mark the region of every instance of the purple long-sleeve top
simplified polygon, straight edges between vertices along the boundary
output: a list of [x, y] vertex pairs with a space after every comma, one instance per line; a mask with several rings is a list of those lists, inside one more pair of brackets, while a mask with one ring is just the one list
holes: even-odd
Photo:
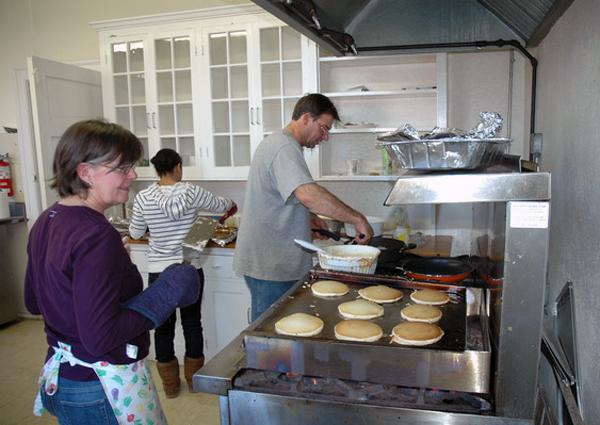
[[[41, 314], [44, 319], [48, 345], [47, 360], [54, 352], [53, 347], [60, 341], [71, 345], [73, 354], [79, 359], [91, 363], [102, 360], [114, 364], [128, 364], [146, 357], [149, 350], [149, 331], [153, 326], [153, 322], [138, 312], [121, 308], [121, 303], [144, 290], [142, 278], [123, 245], [120, 234], [106, 219], [103, 214], [86, 207], [55, 204], [42, 213], [31, 230], [27, 251], [29, 256], [26, 274], [24, 299], [27, 309], [34, 314]], [[60, 367], [60, 376], [73, 380], [84, 381], [98, 379], [92, 369], [79, 366], [71, 367], [67, 362]], [[127, 343], [137, 347], [137, 355], [133, 358], [128, 357], [126, 349]]]

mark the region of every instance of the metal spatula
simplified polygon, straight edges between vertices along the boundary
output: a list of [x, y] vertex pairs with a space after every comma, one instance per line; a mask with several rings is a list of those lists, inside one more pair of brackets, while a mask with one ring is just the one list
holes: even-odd
[[226, 219], [233, 215], [237, 212], [237, 206], [234, 206], [221, 217], [217, 220], [206, 216], [199, 216], [182, 242], [183, 256], [183, 264], [189, 264], [198, 257], [206, 245], [209, 241], [218, 225], [224, 223]]
[[183, 264], [189, 264], [198, 257], [212, 236], [219, 223], [219, 221], [206, 216], [199, 216], [182, 242], [183, 256]]

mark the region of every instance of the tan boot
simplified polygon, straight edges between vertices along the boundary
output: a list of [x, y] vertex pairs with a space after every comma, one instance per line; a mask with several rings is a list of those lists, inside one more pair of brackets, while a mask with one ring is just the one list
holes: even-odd
[[157, 362], [157, 369], [161, 378], [163, 385], [164, 392], [167, 398], [174, 398], [178, 396], [180, 389], [180, 385], [181, 381], [179, 375], [179, 365], [176, 357], [175, 359], [169, 362]]
[[184, 357], [184, 375], [187, 382], [188, 386], [190, 392], [194, 392], [193, 385], [193, 376], [199, 369], [203, 367], [205, 358], [203, 355], [202, 357], [198, 358], [194, 358]]

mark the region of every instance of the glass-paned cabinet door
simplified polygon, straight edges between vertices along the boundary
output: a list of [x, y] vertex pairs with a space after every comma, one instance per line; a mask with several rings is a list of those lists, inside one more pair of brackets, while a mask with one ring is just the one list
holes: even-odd
[[286, 26], [272, 26], [274, 27], [259, 28], [261, 100], [260, 118], [262, 126], [263, 136], [282, 128], [290, 121], [295, 103], [303, 94], [303, 80], [301, 35], [295, 30]]
[[114, 115], [113, 120], [131, 131], [141, 140], [144, 146], [144, 153], [138, 165], [142, 167], [148, 167], [150, 154], [148, 140], [148, 130], [150, 126], [150, 117], [147, 110], [146, 80], [147, 74], [145, 63], [146, 47], [145, 40], [141, 38], [136, 40], [116, 41], [110, 44], [110, 74], [112, 91], [111, 96], [114, 101]]
[[[152, 112], [152, 129], [158, 131], [158, 143], [157, 150], [164, 148], [171, 148], [175, 150], [182, 156], [183, 166], [196, 166], [196, 159], [194, 141], [194, 107], [192, 99], [192, 41], [189, 35], [173, 36], [161, 37], [153, 39], [155, 78], [155, 91], [157, 110]], [[153, 114], [157, 114], [156, 119]]]
[[208, 66], [210, 74], [210, 112], [212, 129], [211, 152], [211, 163], [213, 170], [221, 168], [245, 167], [250, 165], [251, 159], [250, 124], [254, 125], [257, 119], [257, 111], [250, 106], [249, 83], [248, 34], [244, 28], [234, 30], [209, 32], [206, 39], [208, 46]]

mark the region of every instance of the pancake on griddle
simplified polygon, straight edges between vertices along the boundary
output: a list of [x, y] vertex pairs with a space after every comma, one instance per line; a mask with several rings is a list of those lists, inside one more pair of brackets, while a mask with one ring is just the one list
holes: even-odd
[[314, 336], [321, 332], [324, 326], [323, 320], [315, 316], [304, 313], [295, 313], [281, 319], [275, 323], [275, 329], [278, 334], [302, 337]]
[[369, 301], [361, 299], [342, 303], [337, 307], [341, 315], [346, 318], [351, 319], [367, 320], [382, 316], [384, 313], [384, 308], [379, 304]]
[[414, 322], [403, 322], [392, 329], [392, 342], [393, 342], [403, 345], [409, 345], [422, 346], [432, 344], [438, 341], [443, 337], [444, 333], [438, 326], [430, 323]]
[[415, 322], [419, 322], [434, 323], [440, 320], [442, 316], [442, 312], [439, 308], [429, 305], [421, 305], [417, 304], [415, 305], [411, 305], [406, 307], [401, 310], [401, 317], [408, 321]]
[[383, 332], [380, 326], [376, 324], [367, 321], [350, 319], [351, 320], [345, 320], [337, 324], [334, 329], [335, 337], [339, 340], [370, 342], [374, 342], [378, 340], [383, 336]]
[[418, 304], [429, 305], [441, 305], [446, 304], [450, 300], [449, 296], [445, 293], [440, 291], [428, 289], [423, 289], [412, 293], [410, 296], [411, 300]]
[[378, 285], [374, 286], [370, 286], [359, 290], [359, 295], [363, 298], [367, 300], [381, 304], [386, 303], [392, 303], [398, 301], [402, 299], [403, 295], [402, 291], [395, 289], [389, 287], [384, 285]]
[[314, 294], [319, 296], [328, 297], [332, 297], [343, 296], [349, 292], [348, 286], [341, 282], [330, 280], [323, 280], [315, 282], [311, 285], [311, 289]]

